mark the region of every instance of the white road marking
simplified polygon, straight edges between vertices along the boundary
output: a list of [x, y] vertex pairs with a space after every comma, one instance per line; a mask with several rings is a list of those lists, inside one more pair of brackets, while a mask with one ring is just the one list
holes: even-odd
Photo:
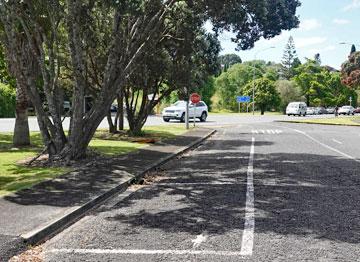
[[243, 231], [241, 250], [240, 252], [242, 256], [252, 256], [253, 252], [254, 232], [255, 225], [254, 210], [254, 186], [253, 182], [254, 164], [255, 140], [253, 136], [252, 140], [247, 175], [247, 188], [246, 199], [245, 218], [244, 233]]
[[202, 250], [154, 250], [136, 249], [132, 250], [118, 249], [53, 249], [45, 252], [50, 253], [74, 254], [117, 254], [148, 255], [167, 255], [165, 254], [172, 255], [200, 255], [231, 256], [235, 256], [239, 257], [242, 256], [241, 252], [222, 251]]
[[203, 233], [203, 234], [197, 236], [196, 239], [192, 240], [193, 244], [193, 248], [196, 248], [200, 246], [201, 244], [201, 243], [205, 242], [208, 238], [209, 237], [205, 234], [207, 233]]
[[348, 158], [357, 162], [360, 163], [360, 160], [355, 158], [354, 157], [342, 152], [341, 151], [334, 148], [321, 142], [318, 140], [307, 134], [306, 132], [291, 128], [287, 127], [283, 127], [291, 130], [292, 130], [305, 136], [322, 146], [345, 157], [346, 158]]
[[284, 131], [278, 130], [274, 130], [271, 129], [267, 130], [254, 130], [250, 131], [253, 133], [251, 134], [257, 134], [261, 133], [264, 134], [270, 134], [274, 135], [276, 134], [278, 135], [282, 133]]
[[343, 143], [335, 139], [332, 139], [333, 142], [334, 140], [334, 142], [339, 144], [343, 144]]

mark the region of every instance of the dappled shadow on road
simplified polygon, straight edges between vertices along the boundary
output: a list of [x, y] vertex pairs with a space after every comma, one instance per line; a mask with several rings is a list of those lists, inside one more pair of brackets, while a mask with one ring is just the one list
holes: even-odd
[[[59, 178], [42, 182], [36, 185], [31, 188], [22, 190], [10, 195], [0, 198], [0, 203], [3, 201], [18, 204], [18, 205], [35, 206], [39, 205], [57, 207], [71, 207], [81, 205], [124, 182], [129, 179], [134, 175], [143, 171], [160, 159], [169, 156], [180, 147], [187, 145], [201, 137], [196, 134], [192, 136], [179, 136], [175, 139], [169, 139], [162, 143], [158, 143], [152, 146], [141, 149], [126, 155], [100, 158], [93, 161], [86, 166], [77, 170], [61, 176]], [[19, 166], [19, 170], [22, 172]]]
[[[255, 193], [256, 223], [255, 229], [257, 233], [273, 233], [281, 235], [291, 235], [351, 243], [360, 243], [360, 187], [359, 162], [329, 155], [278, 153], [273, 154], [257, 154], [255, 160], [255, 173], [254, 177]], [[124, 223], [134, 228], [155, 229], [170, 233], [179, 232], [187, 232], [195, 235], [205, 231], [215, 234], [222, 234], [243, 228], [246, 190], [246, 171], [248, 160], [248, 153], [239, 151], [239, 147], [230, 148], [222, 146], [223, 150], [212, 150], [209, 146], [198, 150], [196, 154], [168, 165], [165, 170], [164, 178], [160, 183], [143, 189], [111, 208], [99, 210], [99, 214], [105, 215], [106, 219], [114, 223]], [[238, 142], [229, 140], [229, 146]], [[243, 141], [241, 145], [249, 145]], [[263, 145], [269, 145], [266, 141]]]

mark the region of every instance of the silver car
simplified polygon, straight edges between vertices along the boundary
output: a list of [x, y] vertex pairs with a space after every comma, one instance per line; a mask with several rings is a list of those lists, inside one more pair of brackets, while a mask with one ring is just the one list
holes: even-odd
[[343, 106], [339, 109], [338, 113], [339, 115], [343, 114], [344, 115], [353, 115], [355, 114], [354, 110], [355, 112], [355, 108], [351, 106]]
[[[186, 106], [187, 101], [179, 101], [177, 102], [171, 106], [164, 109], [162, 113], [163, 119], [166, 122], [168, 122], [172, 119], [176, 120], [180, 120], [180, 122], [185, 122]], [[190, 103], [189, 106], [189, 118], [199, 118], [201, 122], [205, 122], [207, 118], [208, 114], [208, 107], [205, 102], [201, 101], [199, 103], [195, 104]]]

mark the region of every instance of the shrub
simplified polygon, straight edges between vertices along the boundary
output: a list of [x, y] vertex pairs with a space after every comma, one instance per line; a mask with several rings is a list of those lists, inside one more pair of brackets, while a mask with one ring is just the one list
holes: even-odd
[[16, 95], [15, 89], [14, 89], [7, 85], [0, 83], [0, 118], [9, 117], [15, 117]]

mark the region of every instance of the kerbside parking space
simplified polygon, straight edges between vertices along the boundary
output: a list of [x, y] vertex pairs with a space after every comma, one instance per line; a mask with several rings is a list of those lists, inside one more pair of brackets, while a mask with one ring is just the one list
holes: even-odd
[[218, 133], [197, 149], [163, 166], [157, 181], [141, 188], [128, 196], [120, 195], [110, 200], [93, 212], [43, 245], [42, 254], [46, 261], [251, 261], [355, 261], [360, 257], [360, 221], [358, 213], [360, 200], [360, 178], [358, 174], [360, 154], [356, 152], [360, 131], [355, 127], [323, 127], [276, 123], [252, 123], [219, 128]]

